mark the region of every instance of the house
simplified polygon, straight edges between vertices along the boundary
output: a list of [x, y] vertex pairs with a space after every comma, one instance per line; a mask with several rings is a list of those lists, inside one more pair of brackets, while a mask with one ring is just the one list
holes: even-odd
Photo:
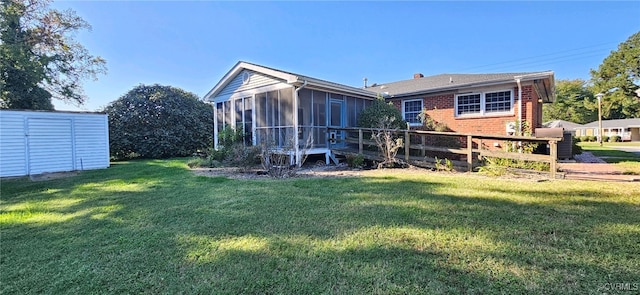
[[472, 74], [444, 74], [426, 77], [419, 73], [414, 75], [413, 79], [376, 85], [366, 89], [383, 95], [387, 100], [392, 101], [397, 108], [401, 110], [405, 120], [412, 126], [417, 126], [421, 125], [418, 115], [424, 110], [427, 116], [438, 122], [444, 123], [453, 131], [463, 133], [470, 133], [504, 135], [516, 135], [520, 134], [519, 126], [528, 126], [532, 128], [542, 127], [542, 103], [551, 102], [555, 99], [554, 88], [554, 72], [537, 72], [532, 73]]
[[95, 113], [36, 111], [0, 110], [0, 177], [8, 177], [38, 174], [49, 172], [57, 172], [106, 168], [110, 165], [107, 115]]
[[583, 125], [576, 123], [568, 121], [562, 120], [553, 120], [555, 121], [550, 121], [543, 124], [544, 129], [545, 128], [562, 128], [566, 131], [570, 132], [575, 135], [576, 129], [583, 126]]
[[218, 136], [228, 125], [244, 132], [246, 143], [255, 145], [266, 142], [282, 149], [288, 149], [292, 157], [300, 164], [301, 150], [309, 154], [324, 154], [328, 163], [330, 155], [328, 141], [329, 137], [340, 137], [340, 133], [326, 134], [328, 127], [355, 127], [359, 113], [376, 98], [374, 93], [365, 89], [348, 86], [246, 62], [238, 62], [204, 97], [205, 101], [212, 103], [214, 108], [214, 145], [216, 149], [222, 144]]
[[487, 74], [446, 74], [428, 77], [416, 73], [413, 79], [358, 88], [263, 66], [240, 61], [203, 97], [205, 101], [212, 103], [215, 111], [214, 145], [217, 149], [221, 143], [218, 136], [228, 125], [243, 131], [246, 143], [255, 145], [266, 141], [284, 149], [290, 143], [291, 156], [299, 163], [302, 149], [309, 154], [325, 154], [327, 162], [331, 154], [328, 143], [332, 139], [344, 136], [338, 132], [327, 133], [327, 127], [355, 127], [360, 112], [380, 96], [391, 102], [399, 109], [410, 126], [416, 127], [421, 125], [417, 115], [424, 109], [429, 117], [446, 125], [455, 132], [506, 135], [519, 135], [518, 126], [527, 125], [534, 128], [542, 126], [542, 103], [554, 101], [554, 72]]
[[[640, 141], [640, 118], [633, 118], [630, 119], [602, 120], [603, 135], [611, 137], [612, 136], [620, 136], [622, 141]], [[598, 129], [599, 121], [594, 121], [575, 128], [576, 136], [598, 136], [599, 132]]]

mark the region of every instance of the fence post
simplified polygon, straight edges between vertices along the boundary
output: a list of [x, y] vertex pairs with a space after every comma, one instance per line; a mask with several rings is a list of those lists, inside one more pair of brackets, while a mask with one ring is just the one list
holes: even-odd
[[358, 141], [359, 147], [359, 154], [363, 154], [363, 131], [362, 129], [358, 129], [358, 137], [359, 143]]
[[552, 140], [553, 141], [549, 141], [550, 151], [550, 175], [552, 179], [556, 179], [557, 163], [557, 142]]
[[424, 148], [426, 143], [425, 136], [426, 135], [422, 134], [420, 135], [421, 139], [421, 157], [425, 157], [426, 155], [425, 150]]
[[472, 137], [471, 135], [467, 135], [467, 159], [468, 171], [471, 172], [473, 171], [473, 146]]
[[408, 163], [409, 163], [410, 146], [410, 142], [409, 131], [407, 130], [405, 130], [405, 141], [404, 145], [405, 153], [405, 162]]

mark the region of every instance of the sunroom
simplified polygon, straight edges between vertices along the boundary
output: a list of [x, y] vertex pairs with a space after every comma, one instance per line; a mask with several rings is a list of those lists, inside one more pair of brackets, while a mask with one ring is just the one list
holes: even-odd
[[352, 87], [239, 61], [215, 86], [203, 99], [213, 104], [214, 110], [214, 148], [219, 148], [223, 142], [219, 139], [225, 130], [233, 129], [243, 131], [245, 145], [267, 145], [278, 151], [290, 154], [292, 162], [300, 165], [304, 154], [324, 154], [327, 163], [331, 157], [331, 143], [344, 135], [339, 132], [327, 131], [333, 127], [356, 127], [359, 113], [375, 99], [375, 94], [363, 89]]

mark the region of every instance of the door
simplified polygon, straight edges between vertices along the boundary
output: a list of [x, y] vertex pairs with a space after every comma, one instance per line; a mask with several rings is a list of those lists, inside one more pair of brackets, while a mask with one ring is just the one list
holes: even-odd
[[[340, 100], [333, 100], [333, 98], [330, 102], [329, 115], [329, 127], [335, 127], [340, 128], [344, 127], [344, 101]], [[329, 134], [329, 144], [333, 146], [344, 146], [344, 140], [343, 142], [345, 131], [331, 130]]]

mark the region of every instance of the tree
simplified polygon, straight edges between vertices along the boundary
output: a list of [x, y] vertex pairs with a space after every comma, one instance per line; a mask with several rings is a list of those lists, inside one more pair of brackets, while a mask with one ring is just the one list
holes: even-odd
[[593, 86], [593, 92], [606, 94], [602, 100], [602, 110], [603, 118], [610, 119], [636, 118], [640, 117], [640, 101], [638, 92], [640, 79], [640, 31], [631, 36], [624, 42], [619, 45], [617, 50], [611, 52], [603, 61], [597, 70], [591, 70]]
[[49, 0], [0, 0], [0, 108], [23, 109], [53, 109], [52, 98], [78, 104], [84, 103], [86, 99], [82, 87], [82, 81], [86, 78], [97, 78], [97, 75], [106, 72], [104, 59], [90, 55], [84, 47], [73, 39], [73, 33], [83, 29], [90, 29], [90, 25], [71, 10], [60, 11], [47, 8]]
[[110, 103], [104, 110], [108, 115], [110, 139], [110, 149], [112, 157], [120, 159], [140, 157], [145, 158], [165, 158], [179, 156], [187, 156], [211, 146], [213, 131], [213, 111], [211, 107], [198, 99], [196, 95], [178, 88], [156, 84], [150, 86], [142, 85], [135, 87], [117, 100]]
[[597, 107], [594, 96], [587, 86], [587, 81], [578, 79], [574, 80], [558, 80], [555, 87], [556, 99], [552, 104], [543, 104], [543, 121], [562, 120], [583, 124], [597, 120]]

